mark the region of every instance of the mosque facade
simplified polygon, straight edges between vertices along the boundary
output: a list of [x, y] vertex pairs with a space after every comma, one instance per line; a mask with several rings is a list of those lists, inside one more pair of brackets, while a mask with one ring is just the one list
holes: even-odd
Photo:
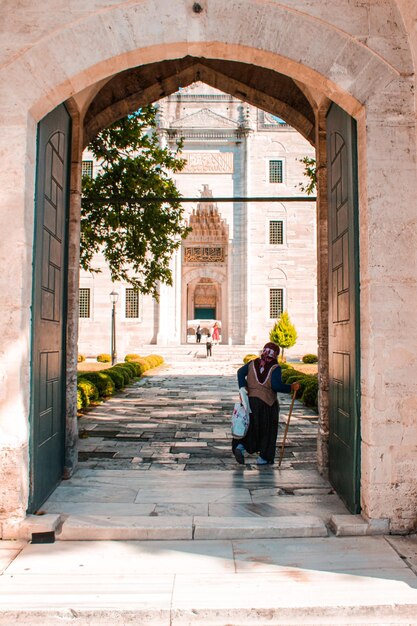
[[[161, 142], [174, 148], [178, 139], [183, 138], [184, 169], [174, 177], [182, 197], [196, 201], [184, 203], [184, 216], [192, 230], [175, 253], [171, 262], [173, 286], [159, 285], [159, 302], [151, 296], [138, 293], [128, 284], [112, 282], [102, 255], [95, 256], [93, 265], [100, 273], [80, 271], [79, 352], [89, 357], [110, 351], [111, 312], [110, 291], [119, 293], [116, 308], [118, 352], [119, 358], [146, 345], [173, 346], [196, 342], [195, 331], [199, 324], [204, 334], [211, 333], [215, 321], [221, 326], [221, 344], [259, 346], [268, 340], [270, 330], [282, 311], [287, 310], [298, 334], [297, 343], [288, 353], [297, 357], [307, 353], [317, 353], [317, 290], [316, 211], [315, 201], [296, 201], [305, 194], [300, 187], [305, 184], [303, 156], [314, 157], [314, 148], [292, 127], [283, 120], [198, 81], [158, 102], [158, 132]], [[83, 171], [93, 176], [98, 166], [88, 149], [83, 154]]]

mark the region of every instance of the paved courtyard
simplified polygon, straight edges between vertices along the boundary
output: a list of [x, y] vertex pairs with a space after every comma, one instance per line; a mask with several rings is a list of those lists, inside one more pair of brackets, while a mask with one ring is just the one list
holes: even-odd
[[[62, 482], [42, 508], [43, 512], [69, 515], [60, 537], [68, 536], [70, 525], [77, 527], [70, 535], [97, 537], [101, 531], [85, 527], [96, 524], [99, 515], [118, 516], [120, 526], [133, 525], [131, 516], [165, 517], [171, 532], [180, 521], [172, 518], [183, 517], [182, 524], [187, 524], [187, 534], [192, 527], [192, 536], [216, 537], [237, 531], [224, 528], [225, 519], [233, 526], [231, 518], [252, 519], [245, 532], [251, 534], [272, 533], [273, 520], [282, 522], [282, 518], [291, 517], [294, 528], [284, 530], [290, 534], [325, 534], [331, 515], [348, 513], [346, 508], [329, 484], [316, 470], [316, 441], [318, 414], [295, 401], [282, 465], [256, 466], [256, 456], [248, 456], [244, 466], [238, 465], [231, 451], [230, 418], [233, 404], [238, 398], [236, 371], [243, 361], [239, 350], [217, 345], [212, 358], [205, 359], [203, 346], [190, 346], [178, 354], [166, 354], [166, 365], [147, 373], [141, 380], [80, 418], [80, 464], [72, 479]], [[281, 420], [277, 444], [277, 462], [291, 398], [289, 394], [280, 394]], [[267, 527], [255, 530], [255, 518], [264, 518]], [[205, 517], [211, 517], [211, 528], [207, 528]], [[86, 521], [79, 516], [94, 516]]]
[[[0, 625], [51, 626], [75, 622], [81, 626], [126, 626], [131, 623], [146, 626], [242, 626], [357, 625], [417, 625], [417, 545], [415, 537], [370, 536], [335, 536], [330, 517], [340, 519], [338, 530], [347, 535], [365, 532], [367, 523], [348, 513], [326, 480], [314, 469], [317, 416], [297, 402], [291, 423], [285, 457], [281, 470], [277, 465], [257, 468], [253, 458], [244, 466], [237, 465], [230, 451], [230, 412], [237, 395], [235, 372], [240, 360], [220, 349], [212, 360], [204, 359], [192, 348], [81, 418], [81, 465], [70, 480], [63, 481], [42, 508], [43, 515], [31, 517], [33, 534], [53, 523], [57, 542], [45, 543], [18, 541], [0, 541]], [[280, 396], [283, 422], [288, 413], [289, 395]]]
[[[185, 471], [224, 470], [236, 470], [236, 462], [231, 452], [230, 418], [234, 402], [238, 400], [236, 369], [243, 363], [234, 356], [234, 361], [220, 360], [227, 354], [225, 346], [215, 346], [213, 358], [204, 359], [204, 347], [190, 346], [189, 354], [178, 355], [182, 361], [176, 362], [174, 353], [167, 365], [147, 372], [144, 378], [122, 393], [89, 412], [78, 421], [81, 434], [79, 458], [81, 468], [149, 470], [161, 469]], [[318, 420], [317, 414], [297, 401], [293, 409], [282, 468], [307, 469], [316, 469], [316, 439]], [[280, 394], [281, 418], [280, 431], [277, 444], [280, 445], [291, 398], [289, 394]], [[248, 457], [248, 467], [256, 470], [255, 457]]]

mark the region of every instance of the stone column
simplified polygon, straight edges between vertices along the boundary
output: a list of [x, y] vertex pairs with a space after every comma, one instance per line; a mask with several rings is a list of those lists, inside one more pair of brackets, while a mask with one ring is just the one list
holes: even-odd
[[2, 525], [5, 520], [19, 519], [25, 516], [28, 503], [29, 485], [29, 464], [28, 443], [29, 439], [31, 328], [32, 273], [34, 224], [34, 179], [35, 173], [37, 124], [24, 108], [9, 102], [5, 97], [0, 108], [0, 117], [3, 121], [0, 136], [0, 159], [4, 167], [0, 168], [0, 233], [0, 260], [3, 270], [0, 274], [0, 332], [2, 340], [0, 347], [0, 460], [1, 474], [0, 497], [0, 533], [2, 536]]
[[67, 107], [71, 115], [72, 123], [71, 173], [68, 234], [68, 264], [67, 297], [66, 378], [66, 444], [64, 477], [68, 478], [72, 475], [77, 463], [78, 432], [77, 413], [77, 373], [78, 351], [79, 296], [80, 246], [81, 179], [82, 149], [83, 143], [82, 126], [79, 113], [75, 104], [72, 100], [67, 103]]

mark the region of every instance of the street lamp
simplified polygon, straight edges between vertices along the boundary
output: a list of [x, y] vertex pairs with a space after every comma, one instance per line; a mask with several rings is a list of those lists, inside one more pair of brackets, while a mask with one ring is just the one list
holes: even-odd
[[117, 361], [116, 342], [116, 305], [118, 298], [119, 294], [114, 290], [109, 294], [112, 305], [111, 332], [111, 359], [112, 365], [115, 365]]

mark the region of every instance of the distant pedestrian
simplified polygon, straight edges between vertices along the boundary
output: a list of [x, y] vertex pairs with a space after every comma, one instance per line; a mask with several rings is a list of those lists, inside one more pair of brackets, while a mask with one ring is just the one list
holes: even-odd
[[201, 330], [201, 326], [199, 325], [198, 324], [196, 331], [196, 343], [200, 343], [201, 341], [202, 334]]
[[206, 345], [207, 357], [212, 356], [212, 339], [210, 334], [207, 334]]
[[213, 327], [212, 335], [213, 341], [216, 344], [218, 344], [220, 339], [220, 330], [218, 322], [216, 321]]

